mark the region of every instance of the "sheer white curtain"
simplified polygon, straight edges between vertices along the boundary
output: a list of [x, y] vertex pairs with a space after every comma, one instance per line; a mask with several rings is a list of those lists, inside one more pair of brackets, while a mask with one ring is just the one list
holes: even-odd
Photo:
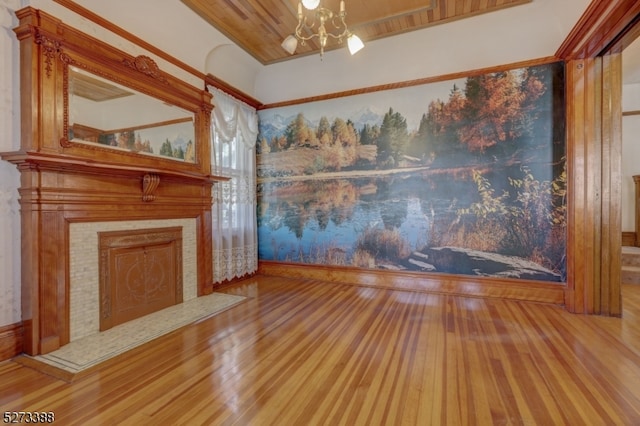
[[213, 96], [214, 108], [212, 114], [212, 170], [214, 174], [231, 177], [231, 181], [214, 183], [212, 192], [213, 200], [212, 214], [213, 230], [213, 270], [214, 282], [221, 282], [255, 272], [257, 268], [256, 174], [255, 157], [255, 146], [258, 130], [258, 121], [255, 109], [213, 87], [208, 87]]

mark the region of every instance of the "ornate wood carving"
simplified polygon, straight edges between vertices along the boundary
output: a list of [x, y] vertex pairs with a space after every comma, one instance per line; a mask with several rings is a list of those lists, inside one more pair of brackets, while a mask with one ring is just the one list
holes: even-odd
[[165, 84], [169, 84], [165, 76], [163, 76], [158, 66], [154, 60], [149, 57], [144, 55], [140, 55], [132, 60], [128, 58], [123, 59], [123, 63], [128, 67], [142, 73], [155, 79]]
[[108, 250], [99, 250], [99, 270], [100, 275], [99, 279], [100, 287], [100, 322], [107, 321], [111, 318], [111, 299], [108, 286], [109, 284], [109, 254]]
[[53, 69], [53, 62], [57, 54], [60, 52], [61, 42], [57, 40], [52, 39], [38, 32], [35, 36], [35, 43], [41, 46], [43, 50], [43, 54], [45, 57], [45, 69], [47, 77], [50, 77]]
[[[21, 97], [22, 139], [19, 151], [0, 153], [2, 159], [14, 163], [21, 173], [22, 269], [22, 312], [24, 335], [24, 350], [29, 356], [50, 352], [70, 341], [70, 295], [69, 227], [72, 222], [190, 219], [196, 220], [197, 270], [198, 296], [212, 292], [211, 185], [217, 180], [226, 178], [211, 176], [209, 151], [211, 98], [209, 93], [160, 70], [151, 58], [131, 56], [67, 25], [43, 11], [28, 7], [15, 12], [20, 25], [14, 30], [20, 43], [21, 57]], [[78, 67], [193, 113], [195, 134], [195, 162], [184, 162], [68, 140], [68, 79], [70, 66]]]
[[155, 192], [159, 185], [160, 181], [159, 175], [155, 174], [145, 174], [143, 178], [143, 193], [142, 200], [146, 202], [155, 201]]

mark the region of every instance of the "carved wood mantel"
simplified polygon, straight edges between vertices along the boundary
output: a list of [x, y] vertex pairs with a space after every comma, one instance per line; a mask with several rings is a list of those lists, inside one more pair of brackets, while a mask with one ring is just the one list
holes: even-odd
[[[22, 314], [24, 329], [24, 352], [33, 355], [50, 352], [69, 342], [69, 274], [69, 226], [75, 222], [154, 220], [190, 218], [196, 220], [197, 272], [198, 296], [212, 292], [211, 185], [226, 178], [211, 175], [209, 142], [210, 134], [211, 95], [162, 71], [149, 56], [133, 57], [69, 26], [39, 10], [28, 7], [15, 13], [20, 20], [15, 32], [20, 43], [21, 71], [21, 110], [22, 124], [21, 147], [19, 151], [0, 153], [2, 159], [14, 163], [21, 173], [20, 195], [22, 230]], [[181, 161], [88, 143], [77, 143], [69, 139], [68, 76], [72, 65], [192, 113], [195, 135], [195, 161]]]

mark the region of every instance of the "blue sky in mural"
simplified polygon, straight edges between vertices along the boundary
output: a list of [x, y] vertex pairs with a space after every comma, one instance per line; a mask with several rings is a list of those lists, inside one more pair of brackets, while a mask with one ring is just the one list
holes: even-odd
[[[422, 115], [426, 111], [429, 104], [432, 100], [439, 99], [444, 101], [448, 99], [454, 84], [461, 89], [464, 85], [465, 79], [457, 79], [423, 85], [397, 89], [383, 92], [375, 92], [341, 98], [337, 101], [332, 99], [305, 104], [304, 109], [305, 118], [312, 122], [317, 123], [324, 114], [330, 121], [337, 117], [351, 120], [357, 123], [361, 123], [382, 117], [390, 107], [399, 112], [406, 118], [409, 129], [417, 129]], [[300, 105], [262, 110], [260, 112], [260, 120], [265, 123], [276, 123], [283, 118], [289, 118], [300, 112]], [[388, 93], [388, 96], [381, 96], [381, 93]]]

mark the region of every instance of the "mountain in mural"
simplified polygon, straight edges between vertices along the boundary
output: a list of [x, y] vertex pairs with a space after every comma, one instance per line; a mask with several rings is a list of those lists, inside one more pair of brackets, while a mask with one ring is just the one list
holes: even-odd
[[[263, 138], [270, 140], [275, 137], [278, 137], [284, 134], [284, 132], [288, 125], [296, 118], [297, 112], [288, 116], [284, 116], [280, 114], [276, 114], [272, 116], [269, 120], [260, 120], [259, 125], [259, 139]], [[307, 119], [307, 125], [311, 124]]]
[[[288, 125], [296, 119], [298, 112], [289, 115], [275, 114], [267, 120], [260, 120], [259, 127], [259, 139], [271, 140], [275, 137], [279, 137], [284, 134]], [[366, 125], [372, 126], [375, 125], [380, 126], [384, 117], [385, 111], [378, 111], [371, 107], [367, 106], [359, 109], [351, 113], [346, 118], [352, 122], [355, 129], [360, 130]], [[316, 128], [321, 117], [305, 117], [305, 124], [310, 128]], [[338, 117], [335, 115], [325, 116], [331, 123]]]
[[358, 130], [362, 129], [366, 125], [372, 126], [376, 125], [380, 126], [386, 111], [377, 111], [368, 106], [358, 110], [354, 112], [347, 118], [354, 123], [354, 127]]
[[181, 134], [178, 134], [174, 140], [172, 141], [172, 145], [175, 149], [180, 148], [184, 151], [186, 151], [188, 147], [188, 145], [192, 144], [192, 141], [189, 136]]

